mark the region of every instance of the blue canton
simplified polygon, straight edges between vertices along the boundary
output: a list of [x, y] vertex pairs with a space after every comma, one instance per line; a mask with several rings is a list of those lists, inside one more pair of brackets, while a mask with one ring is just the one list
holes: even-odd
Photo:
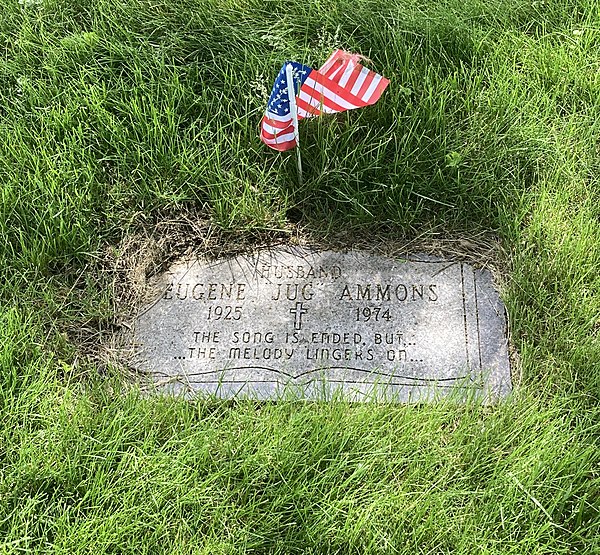
[[286, 73], [285, 69], [287, 64], [293, 65], [293, 75], [296, 94], [298, 94], [301, 86], [309, 75], [312, 70], [311, 68], [302, 64], [295, 62], [285, 62], [280, 71], [275, 81], [267, 106], [267, 111], [284, 117], [290, 113], [290, 108], [287, 88]]

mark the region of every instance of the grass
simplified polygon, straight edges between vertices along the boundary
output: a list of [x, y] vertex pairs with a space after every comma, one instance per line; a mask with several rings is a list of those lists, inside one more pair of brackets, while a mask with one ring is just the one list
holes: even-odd
[[[6, 0], [0, 18], [0, 553], [77, 553], [599, 553], [600, 497], [599, 393], [600, 389], [600, 20], [595, 0], [347, 1], [175, 0], [161, 3], [142, 0]], [[116, 371], [82, 355], [74, 342], [78, 334], [105, 335], [118, 325], [105, 255], [176, 214], [197, 214], [204, 234], [249, 243], [296, 233], [287, 216], [294, 212], [300, 232], [327, 238], [342, 228], [348, 236], [444, 238], [495, 235], [506, 253], [502, 290], [522, 367], [513, 399], [495, 408], [447, 403], [423, 406], [223, 402], [145, 399], [123, 386]], [[258, 139], [258, 125], [274, 75], [286, 58], [318, 67], [335, 46], [361, 52], [392, 82], [380, 103], [368, 109], [301, 123], [305, 184], [297, 186], [294, 155], [270, 152]]]

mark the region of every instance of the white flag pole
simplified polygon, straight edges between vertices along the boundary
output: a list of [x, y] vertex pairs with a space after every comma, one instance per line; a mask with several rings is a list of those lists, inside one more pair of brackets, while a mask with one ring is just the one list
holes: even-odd
[[298, 117], [296, 99], [296, 95], [293, 77], [293, 68], [291, 64], [286, 64], [286, 75], [288, 94], [290, 106], [290, 110], [293, 121], [294, 133], [295, 139], [297, 144], [296, 148], [299, 184], [301, 187], [303, 183], [302, 172], [302, 165], [299, 140]]

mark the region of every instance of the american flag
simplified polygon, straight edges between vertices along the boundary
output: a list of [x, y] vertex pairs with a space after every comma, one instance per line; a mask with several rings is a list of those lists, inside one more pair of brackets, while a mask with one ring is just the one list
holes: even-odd
[[296, 62], [285, 62], [276, 79], [268, 102], [266, 111], [261, 123], [261, 140], [275, 150], [283, 151], [293, 148], [297, 145], [295, 131], [290, 106], [285, 69], [288, 64], [292, 65], [293, 78], [295, 91], [299, 91], [307, 76], [315, 70]]
[[[299, 91], [296, 98], [299, 119], [318, 116], [324, 113], [331, 114], [375, 104], [389, 83], [387, 79], [357, 63], [361, 56], [336, 49], [318, 72], [299, 63], [291, 62], [293, 69], [295, 90]], [[280, 151], [291, 149], [297, 145], [293, 120], [290, 109], [285, 70], [287, 62], [282, 68], [275, 82], [261, 126], [261, 140], [270, 147]]]

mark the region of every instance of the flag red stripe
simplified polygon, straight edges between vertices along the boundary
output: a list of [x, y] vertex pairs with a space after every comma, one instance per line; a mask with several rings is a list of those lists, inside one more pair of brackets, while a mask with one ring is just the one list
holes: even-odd
[[[297, 96], [296, 101], [298, 108], [303, 110], [309, 114], [308, 117], [313, 116], [318, 116], [322, 113], [318, 108], [311, 105], [303, 99]], [[302, 116], [299, 113], [298, 117], [300, 120], [308, 116]], [[300, 89], [303, 90], [304, 86]]]
[[339, 105], [342, 110], [347, 109], [352, 109], [356, 107], [358, 99], [352, 98], [348, 102], [348, 99], [336, 93], [330, 86], [326, 86], [318, 83], [310, 76], [304, 83], [301, 92], [302, 94], [312, 96], [319, 100], [322, 95]]
[[280, 129], [272, 128], [267, 125], [263, 124], [262, 127], [262, 131], [270, 135], [275, 135], [279, 136], [284, 135], [288, 133], [293, 133], [294, 131], [293, 125], [289, 125], [288, 127], [284, 129]]
[[[274, 120], [265, 115], [261, 122], [261, 129], [260, 138], [263, 143], [277, 151], [284, 151], [296, 147], [296, 141], [294, 137], [294, 127], [291, 118], [286, 121], [280, 121]], [[277, 129], [276, 134], [272, 132], [272, 128]]]
[[[362, 107], [367, 105], [360, 97], [351, 93], [348, 87], [343, 87], [336, 83], [313, 71], [310, 76], [313, 80], [326, 88], [334, 94], [338, 96], [345, 101], [357, 107]], [[351, 108], [343, 108], [347, 110]]]
[[376, 74], [373, 72], [369, 72], [363, 83], [356, 96], [357, 96], [362, 99], [364, 96], [375, 77]]
[[293, 126], [289, 127], [276, 134], [272, 133], [263, 128], [261, 131], [262, 136], [266, 138], [275, 140], [279, 137], [282, 137], [286, 135], [293, 134], [294, 132]]
[[340, 65], [340, 61], [337, 61], [326, 71], [322, 73], [324, 75], [328, 77], [329, 78], [336, 72]]
[[352, 73], [352, 74], [344, 86], [349, 90], [347, 91], [351, 91], [357, 79], [361, 73], [362, 67], [359, 63], [358, 65], [356, 65]]
[[330, 56], [321, 67], [318, 71], [324, 74], [328, 74], [336, 64], [336, 62], [340, 61], [343, 63], [345, 56], [349, 54], [337, 49]]
[[314, 81], [330, 90], [336, 95], [346, 98], [348, 95], [350, 93], [334, 81], [329, 79], [314, 70], [310, 75], [310, 76]]
[[341, 112], [350, 109], [354, 109], [363, 106], [364, 102], [357, 103], [350, 101], [351, 106], [343, 106], [319, 91], [315, 89], [306, 83], [304, 83], [300, 91], [307, 94], [321, 104], [336, 112]]
[[293, 148], [296, 147], [296, 141], [294, 140], [289, 141], [282, 143], [275, 143], [271, 144], [263, 140], [264, 143], [271, 148], [278, 151], [285, 151]]
[[282, 129], [290, 125], [291, 120], [291, 116], [288, 120], [284, 121], [279, 121], [272, 119], [265, 115], [261, 123], [266, 123], [271, 126], [274, 127], [278, 128], [282, 128]]
[[350, 63], [345, 69], [344, 73], [335, 79], [338, 84], [343, 87], [348, 88], [348, 83], [349, 79], [353, 76], [356, 71], [356, 63]]
[[325, 76], [334, 81], [339, 80], [343, 74], [350, 62], [349, 60], [344, 61], [342, 60], [338, 60], [328, 72], [324, 73]]
[[389, 80], [383, 77], [382, 77], [380, 81], [368, 102], [368, 105], [371, 105], [377, 102], [388, 85], [389, 84]]
[[295, 137], [293, 131], [289, 132], [291, 133], [273, 135], [262, 130], [260, 136], [262, 141], [269, 145], [274, 144], [285, 144], [286, 142], [295, 141]]

